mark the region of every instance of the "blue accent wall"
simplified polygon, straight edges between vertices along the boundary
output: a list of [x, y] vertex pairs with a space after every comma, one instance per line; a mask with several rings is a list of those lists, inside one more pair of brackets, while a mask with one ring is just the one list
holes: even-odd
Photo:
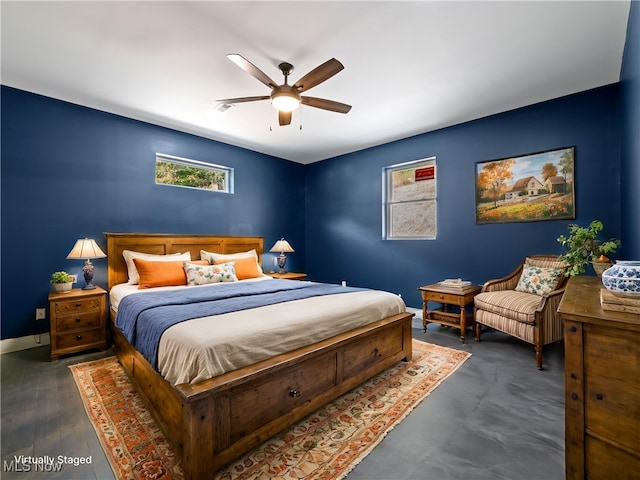
[[[348, 284], [382, 289], [401, 294], [409, 306], [419, 307], [421, 302], [417, 287], [447, 278], [464, 278], [478, 283], [510, 273], [527, 254], [562, 253], [556, 237], [567, 232], [568, 223], [588, 224], [592, 219], [602, 219], [607, 236], [621, 237], [620, 198], [620, 130], [619, 85], [612, 85], [416, 136], [310, 165], [306, 172], [307, 197], [306, 218], [306, 267], [312, 278], [322, 281], [335, 282], [346, 280]], [[576, 219], [521, 223], [475, 224], [475, 163], [564, 147], [575, 146]], [[432, 156], [437, 158], [438, 217], [437, 240], [382, 241], [382, 169], [386, 166]], [[393, 121], [391, 116], [380, 121]]]
[[625, 245], [625, 252], [628, 259], [640, 259], [640, 1], [631, 1], [626, 40], [621, 73], [622, 136], [622, 166], [621, 185], [622, 193], [621, 198], [623, 222], [622, 227], [622, 240]]
[[[304, 270], [304, 210], [304, 166], [291, 162], [184, 133], [3, 86], [1, 90], [2, 222], [2, 276], [1, 335], [3, 339], [49, 331], [48, 321], [35, 321], [35, 307], [48, 307], [49, 278], [52, 272], [63, 269], [79, 276], [78, 288], [84, 284], [81, 270], [84, 262], [65, 259], [77, 238], [90, 237], [106, 250], [104, 232], [142, 232], [197, 233], [264, 236], [266, 251], [283, 235], [297, 251], [288, 256], [288, 269]], [[231, 195], [155, 184], [155, 152], [233, 167], [235, 171], [235, 193]], [[94, 283], [106, 288], [106, 259], [96, 259]], [[273, 254], [266, 254], [263, 265], [271, 269]]]

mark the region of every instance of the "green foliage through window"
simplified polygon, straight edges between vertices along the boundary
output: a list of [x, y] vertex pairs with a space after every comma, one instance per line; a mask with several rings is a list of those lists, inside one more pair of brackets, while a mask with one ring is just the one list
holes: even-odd
[[156, 154], [156, 183], [161, 184], [192, 188], [230, 193], [233, 193], [233, 170], [232, 168], [215, 165], [197, 161], [164, 155]]

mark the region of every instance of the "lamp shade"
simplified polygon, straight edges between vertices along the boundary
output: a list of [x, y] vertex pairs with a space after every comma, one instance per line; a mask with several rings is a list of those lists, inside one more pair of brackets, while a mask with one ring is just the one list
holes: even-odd
[[274, 246], [270, 249], [270, 252], [278, 252], [282, 253], [287, 252], [293, 252], [295, 251], [287, 241], [283, 238], [275, 242]]
[[93, 239], [84, 238], [85, 239], [78, 239], [70, 252], [67, 257], [67, 259], [82, 259], [103, 258], [107, 256], [99, 247]]

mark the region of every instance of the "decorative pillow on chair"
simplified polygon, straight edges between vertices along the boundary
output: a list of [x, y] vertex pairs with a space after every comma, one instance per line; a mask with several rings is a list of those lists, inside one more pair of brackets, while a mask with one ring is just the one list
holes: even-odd
[[539, 267], [524, 263], [523, 270], [515, 290], [518, 291], [544, 296], [555, 290], [564, 274], [564, 269], [559, 268]]
[[188, 285], [191, 286], [208, 284], [212, 283], [229, 282], [234, 282], [238, 280], [235, 273], [234, 262], [230, 262], [217, 265], [201, 265], [184, 262], [184, 269]]

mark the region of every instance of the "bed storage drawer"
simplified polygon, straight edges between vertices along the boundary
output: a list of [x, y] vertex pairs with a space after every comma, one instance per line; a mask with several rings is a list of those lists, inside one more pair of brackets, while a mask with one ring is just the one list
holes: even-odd
[[404, 346], [401, 333], [402, 325], [398, 325], [365, 337], [349, 346], [344, 352], [343, 357], [343, 371], [345, 377], [350, 377], [402, 351]]
[[301, 363], [295, 368], [267, 377], [250, 388], [240, 387], [231, 392], [230, 411], [231, 439], [232, 443], [263, 425], [279, 417], [298, 406], [307, 402], [323, 392], [328, 390], [336, 385], [337, 373], [336, 352], [331, 352]]

